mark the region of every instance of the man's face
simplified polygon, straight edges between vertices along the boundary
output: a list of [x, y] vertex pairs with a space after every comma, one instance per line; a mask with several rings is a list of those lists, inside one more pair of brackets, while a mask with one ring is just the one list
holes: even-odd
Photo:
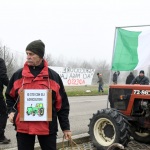
[[145, 75], [142, 73], [140, 73], [139, 76], [142, 77]]
[[37, 66], [41, 64], [42, 60], [42, 58], [41, 58], [36, 54], [28, 50], [26, 50], [27, 58], [27, 62], [29, 66]]

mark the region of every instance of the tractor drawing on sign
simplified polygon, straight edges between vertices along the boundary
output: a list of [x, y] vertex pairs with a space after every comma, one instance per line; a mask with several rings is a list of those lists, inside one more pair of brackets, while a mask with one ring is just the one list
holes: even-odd
[[34, 115], [43, 116], [44, 114], [44, 112], [43, 103], [37, 103], [34, 108], [32, 105], [32, 103], [30, 107], [27, 107], [27, 112], [26, 110], [27, 115], [29, 115], [36, 116]]
[[111, 145], [115, 143], [119, 143], [123, 145], [123, 146], [127, 146], [128, 142], [130, 141], [130, 137], [133, 137], [135, 141], [146, 143], [150, 143], [150, 85], [110, 85], [109, 87], [108, 104], [111, 106], [104, 109], [98, 110], [97, 113], [93, 114], [93, 116], [90, 120], [89, 129], [89, 134], [94, 146], [99, 150], [107, 150]]

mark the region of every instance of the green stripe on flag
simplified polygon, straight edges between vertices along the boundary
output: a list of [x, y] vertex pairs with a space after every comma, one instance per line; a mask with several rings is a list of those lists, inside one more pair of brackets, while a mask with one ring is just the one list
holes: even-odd
[[129, 31], [119, 28], [117, 29], [116, 42], [114, 49], [114, 53], [112, 62], [112, 66], [111, 70], [120, 71], [127, 71], [134, 70], [138, 63], [138, 54], [137, 50], [138, 44], [138, 37], [141, 32]]

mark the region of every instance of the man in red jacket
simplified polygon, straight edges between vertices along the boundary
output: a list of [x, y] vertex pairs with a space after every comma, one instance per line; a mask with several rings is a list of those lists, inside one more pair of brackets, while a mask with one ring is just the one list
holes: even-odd
[[[16, 136], [17, 138], [18, 150], [34, 150], [35, 136], [37, 135], [42, 150], [56, 150], [56, 138], [58, 129], [57, 120], [58, 119], [65, 138], [67, 139], [71, 138], [71, 134], [69, 120], [69, 104], [67, 96], [65, 91], [64, 86], [60, 77], [56, 72], [49, 68], [47, 62], [43, 58], [45, 50], [45, 44], [41, 40], [37, 40], [28, 44], [26, 48], [27, 60], [23, 67], [14, 73], [7, 88], [6, 93], [6, 101], [8, 109], [9, 116], [9, 120], [13, 123], [17, 132]], [[28, 89], [32, 90], [43, 89], [52, 89], [52, 121], [20, 121], [20, 117], [21, 112], [20, 107], [21, 99], [19, 96], [20, 92]]]

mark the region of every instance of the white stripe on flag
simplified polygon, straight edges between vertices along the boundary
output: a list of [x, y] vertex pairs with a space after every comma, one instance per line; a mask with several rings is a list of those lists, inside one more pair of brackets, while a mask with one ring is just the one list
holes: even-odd
[[138, 70], [143, 68], [147, 66], [147, 68], [150, 64], [150, 31], [144, 31], [139, 35], [138, 40], [138, 61], [139, 59], [138, 64], [134, 70]]

